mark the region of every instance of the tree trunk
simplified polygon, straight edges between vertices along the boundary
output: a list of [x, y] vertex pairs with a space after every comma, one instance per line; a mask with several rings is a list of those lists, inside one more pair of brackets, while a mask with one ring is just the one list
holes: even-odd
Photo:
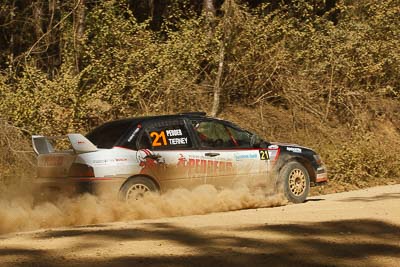
[[42, 26], [43, 26], [42, 22], [43, 14], [42, 5], [40, 1], [35, 1], [37, 2], [34, 2], [32, 7], [33, 11], [34, 29], [35, 34], [36, 38], [37, 39], [42, 38], [40, 37], [44, 34]]
[[54, 78], [56, 71], [57, 66], [61, 63], [60, 57], [59, 44], [60, 44], [59, 31], [58, 29], [53, 29], [54, 23], [56, 19], [57, 0], [49, 0], [48, 12], [50, 13], [48, 15], [49, 19], [47, 29], [46, 43], [47, 51], [47, 72], [50, 77]]
[[[219, 110], [220, 103], [221, 81], [223, 70], [224, 65], [225, 51], [224, 41], [223, 39], [219, 51], [219, 57], [218, 62], [219, 60], [217, 75], [216, 79], [215, 79], [213, 88], [214, 88], [213, 104], [211, 114], [212, 116], [216, 116]], [[207, 21], [209, 25], [209, 41], [211, 42], [213, 38], [214, 34], [215, 22], [216, 12], [213, 0], [203, 0], [203, 13], [205, 14]]]
[[222, 76], [224, 67], [225, 51], [225, 43], [223, 39], [220, 46], [219, 56], [219, 60], [217, 76], [214, 85], [214, 96], [212, 109], [211, 114], [211, 116], [216, 116], [218, 113], [220, 108], [220, 104], [221, 84]]
[[[40, 1], [36, 1], [32, 3], [33, 21], [34, 31], [36, 39], [37, 40], [41, 39], [44, 34], [43, 27], [43, 9], [42, 4]], [[36, 49], [39, 55], [35, 57], [35, 63], [36, 67], [41, 68], [45, 65], [44, 61], [39, 53], [42, 52], [42, 49]]]
[[206, 15], [209, 18], [214, 19], [214, 18], [216, 14], [215, 6], [214, 5], [213, 0], [203, 0], [203, 11]]
[[159, 31], [161, 28], [163, 21], [163, 15], [166, 10], [167, 6], [166, 1], [158, 0], [149, 0], [149, 6], [151, 19], [150, 26], [153, 31]]
[[[10, 31], [10, 35], [9, 54], [9, 61], [8, 68], [10, 77], [12, 77], [14, 74], [14, 50], [15, 48], [14, 31], [12, 28]], [[10, 8], [10, 23], [12, 24], [14, 23], [15, 9], [15, 1], [13, 1]]]
[[215, 20], [216, 18], [216, 10], [214, 5], [213, 0], [203, 0], [203, 13], [205, 14], [209, 28], [208, 36], [210, 40], [211, 41], [213, 37], [216, 24]]
[[81, 65], [83, 49], [84, 40], [85, 28], [85, 0], [77, 0], [76, 6], [76, 10], [74, 12], [74, 39], [75, 61], [75, 74], [79, 73], [81, 69]]
[[[212, 116], [216, 116], [220, 110], [220, 106], [221, 100], [220, 102], [222, 88], [221, 81], [222, 81], [225, 62], [226, 45], [229, 42], [230, 30], [231, 32], [229, 20], [231, 20], [232, 6], [232, 0], [226, 0], [224, 4], [227, 10], [222, 21], [222, 25], [223, 29], [222, 39], [220, 43], [218, 62], [218, 66], [217, 75], [214, 84], [214, 93], [213, 104], [211, 114]], [[208, 1], [204, 0], [204, 3], [208, 2], [209, 4], [213, 2], [209, 0]], [[215, 13], [215, 8], [214, 11]]]

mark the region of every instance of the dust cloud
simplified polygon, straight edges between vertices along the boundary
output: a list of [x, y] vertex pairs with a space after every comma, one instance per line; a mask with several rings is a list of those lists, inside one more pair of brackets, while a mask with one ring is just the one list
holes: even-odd
[[246, 187], [239, 187], [232, 189], [218, 190], [210, 185], [202, 185], [192, 190], [182, 189], [176, 189], [161, 195], [149, 193], [141, 199], [130, 202], [122, 202], [118, 200], [86, 194], [72, 198], [60, 198], [54, 201], [48, 202], [35, 203], [32, 196], [27, 195], [4, 198], [0, 198], [0, 234], [56, 227], [95, 224], [122, 221], [128, 221], [144, 219], [151, 219], [167, 217], [205, 214], [215, 212], [228, 211], [251, 208], [278, 206], [284, 204], [284, 198], [277, 195], [268, 197], [262, 192], [252, 192]]

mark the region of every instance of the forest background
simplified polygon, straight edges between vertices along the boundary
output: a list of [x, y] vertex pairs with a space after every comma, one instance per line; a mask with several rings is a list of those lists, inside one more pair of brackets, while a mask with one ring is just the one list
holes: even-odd
[[400, 0], [394, 0], [242, 0], [164, 0], [73, 0], [69, 1], [49, 0], [1, 0], [0, 5], [0, 185], [21, 184], [33, 178], [35, 161], [30, 144], [30, 134], [59, 135], [74, 132], [85, 133], [105, 121], [139, 115], [164, 114], [191, 111], [205, 111], [212, 115], [231, 120], [269, 140], [293, 142], [312, 147], [319, 152], [329, 168], [330, 184], [319, 192], [339, 191], [380, 184], [399, 183], [400, 176]]

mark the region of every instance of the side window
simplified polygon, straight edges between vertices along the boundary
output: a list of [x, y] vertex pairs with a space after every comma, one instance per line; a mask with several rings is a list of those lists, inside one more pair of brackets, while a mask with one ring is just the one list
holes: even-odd
[[138, 145], [137, 143], [138, 150], [143, 149], [151, 149], [151, 142], [147, 133], [145, 132], [144, 131], [140, 137], [139, 135]]
[[[137, 145], [137, 139], [140, 138], [142, 132], [143, 132], [141, 123], [139, 124], [128, 132], [127, 134], [124, 139], [125, 139], [123, 143], [122, 142], [122, 146], [129, 149], [136, 150], [138, 146]], [[139, 149], [148, 147], [148, 144], [139, 144]], [[146, 139], [142, 139], [144, 138], [140, 139], [141, 142], [146, 142]]]
[[200, 141], [201, 146], [207, 148], [232, 148], [237, 147], [235, 140], [228, 130], [225, 125], [217, 121], [192, 121], [193, 126], [196, 133]]
[[234, 141], [238, 147], [245, 148], [251, 148], [251, 134], [248, 132], [240, 129], [234, 128], [227, 126], [227, 128], [231, 135], [234, 139]]
[[183, 121], [178, 121], [174, 122], [163, 122], [155, 123], [147, 127], [146, 128], [138, 142], [139, 149], [146, 148], [150, 148], [154, 150], [162, 150], [181, 149], [185, 149], [192, 148], [192, 142]]

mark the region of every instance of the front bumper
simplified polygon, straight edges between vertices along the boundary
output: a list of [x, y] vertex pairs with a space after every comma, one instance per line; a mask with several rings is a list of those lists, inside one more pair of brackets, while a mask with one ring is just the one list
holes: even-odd
[[328, 175], [327, 170], [325, 166], [321, 166], [317, 168], [316, 176], [315, 181], [315, 183], [318, 185], [328, 182]]

